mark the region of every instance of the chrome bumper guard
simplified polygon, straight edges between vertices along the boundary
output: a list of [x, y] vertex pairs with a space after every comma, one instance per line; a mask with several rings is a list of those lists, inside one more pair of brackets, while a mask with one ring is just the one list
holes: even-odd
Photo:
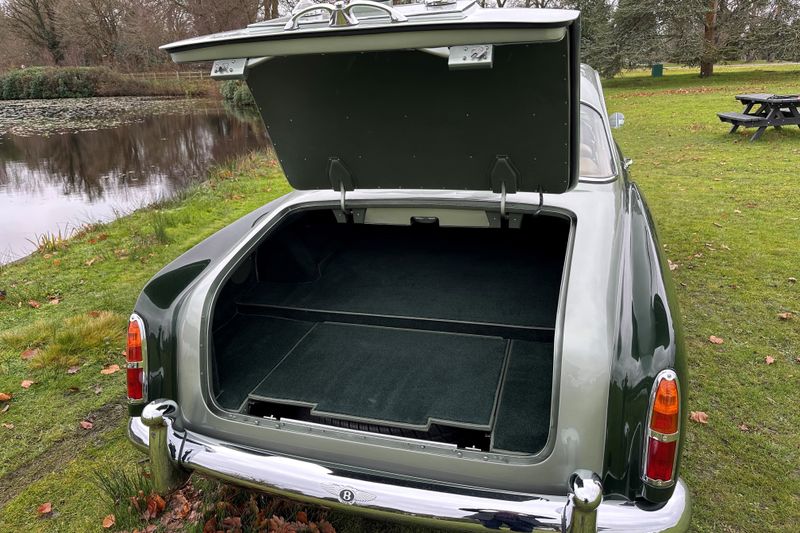
[[602, 500], [602, 487], [597, 475], [585, 470], [576, 471], [568, 481], [569, 495], [529, 495], [462, 489], [446, 486], [407, 482], [341, 470], [315, 463], [237, 446], [181, 429], [179, 407], [172, 401], [158, 400], [147, 405], [141, 416], [129, 418], [128, 436], [135, 445], [150, 455], [153, 479], [162, 491], [178, 483], [187, 470], [197, 471], [230, 483], [268, 492], [290, 499], [334, 508], [351, 510], [376, 518], [462, 531], [473, 530], [554, 531], [566, 533], [611, 532], [682, 532], [688, 529], [690, 513], [690, 496], [682, 480], [678, 481], [672, 498], [658, 510], [645, 510], [628, 501]]

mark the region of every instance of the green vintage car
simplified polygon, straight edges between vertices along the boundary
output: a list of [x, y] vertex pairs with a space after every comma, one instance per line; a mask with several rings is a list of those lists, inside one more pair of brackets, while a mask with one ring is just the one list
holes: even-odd
[[679, 314], [649, 212], [614, 141], [597, 73], [579, 62], [579, 12], [541, 9], [482, 9], [472, 0], [436, 0], [400, 6], [359, 0], [344, 4], [300, 4], [289, 17], [164, 46], [176, 62], [214, 61], [214, 77], [247, 79], [293, 192], [260, 208], [207, 239], [164, 268], [144, 288], [130, 321], [128, 354], [129, 434], [134, 444], [149, 452], [156, 483], [166, 489], [194, 470], [234, 483], [300, 500], [385, 518], [460, 530], [507, 529], [515, 531], [686, 531], [690, 514], [690, 495], [678, 475], [684, 430], [687, 377]]

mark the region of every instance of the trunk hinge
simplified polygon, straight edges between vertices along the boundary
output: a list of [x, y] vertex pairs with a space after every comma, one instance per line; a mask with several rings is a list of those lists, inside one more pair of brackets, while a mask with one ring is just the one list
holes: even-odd
[[517, 186], [519, 179], [519, 173], [509, 156], [501, 155], [497, 155], [489, 173], [490, 184], [493, 192], [500, 194], [500, 210], [499, 217], [496, 212], [487, 212], [491, 227], [501, 227], [520, 228], [522, 216], [521, 213], [509, 214], [506, 207], [507, 199], [507, 194], [512, 194], [517, 192]]
[[330, 157], [328, 167], [328, 176], [334, 190], [340, 191], [341, 195], [340, 200], [340, 206], [341, 214], [346, 218], [351, 212], [346, 205], [346, 191], [350, 190], [354, 190], [354, 183], [350, 172], [338, 157]]
[[507, 218], [506, 205], [506, 197], [508, 193], [516, 193], [519, 173], [509, 156], [502, 155], [498, 155], [490, 171], [490, 181], [493, 192], [500, 194], [500, 213], [502, 218]]

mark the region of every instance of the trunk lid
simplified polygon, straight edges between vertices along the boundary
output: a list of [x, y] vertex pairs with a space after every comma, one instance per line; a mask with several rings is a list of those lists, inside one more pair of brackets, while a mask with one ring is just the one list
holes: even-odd
[[577, 11], [530, 9], [482, 9], [471, 1], [393, 6], [357, 1], [348, 5], [338, 2], [301, 17], [298, 8], [292, 17], [256, 24], [242, 30], [188, 40], [163, 46], [177, 62], [218, 60], [213, 69], [220, 77], [246, 77], [289, 182], [297, 189], [450, 189], [563, 193], [574, 187], [578, 179], [580, 74], [579, 69], [579, 15]]

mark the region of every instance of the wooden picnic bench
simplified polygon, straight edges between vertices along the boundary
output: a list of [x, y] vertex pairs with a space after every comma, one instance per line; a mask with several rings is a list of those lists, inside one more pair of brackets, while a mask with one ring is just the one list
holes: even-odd
[[779, 95], [758, 93], [760, 94], [746, 94], [736, 95], [735, 98], [744, 104], [745, 108], [741, 113], [735, 112], [717, 113], [720, 120], [732, 124], [731, 133], [736, 132], [739, 127], [753, 127], [758, 128], [750, 140], [754, 141], [761, 137], [765, 130], [771, 126], [779, 130], [782, 126], [795, 125], [800, 126], [800, 95]]

